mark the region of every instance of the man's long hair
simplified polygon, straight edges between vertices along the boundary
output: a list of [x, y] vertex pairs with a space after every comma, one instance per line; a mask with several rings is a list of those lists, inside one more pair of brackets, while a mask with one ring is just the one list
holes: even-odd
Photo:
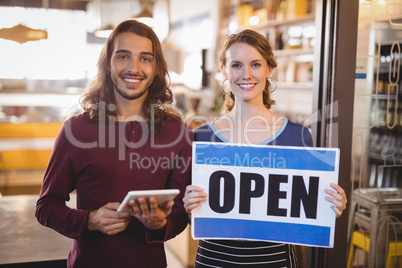
[[152, 42], [154, 58], [155, 72], [155, 76], [151, 84], [148, 89], [148, 93], [143, 105], [143, 112], [149, 124], [153, 124], [150, 129], [154, 127], [157, 134], [161, 133], [161, 122], [166, 119], [176, 114], [170, 106], [173, 100], [172, 92], [170, 88], [170, 79], [168, 73], [167, 65], [159, 39], [151, 28], [144, 24], [132, 19], [122, 22], [116, 27], [108, 38], [103, 48], [97, 65], [98, 71], [96, 78], [92, 81], [82, 99], [81, 104], [84, 110], [89, 113], [91, 119], [95, 121], [106, 120], [111, 117], [117, 117], [115, 94], [114, 96], [114, 85], [112, 81], [110, 72], [111, 68], [110, 63], [115, 44], [115, 40], [118, 35], [122, 33], [132, 33], [147, 38]]

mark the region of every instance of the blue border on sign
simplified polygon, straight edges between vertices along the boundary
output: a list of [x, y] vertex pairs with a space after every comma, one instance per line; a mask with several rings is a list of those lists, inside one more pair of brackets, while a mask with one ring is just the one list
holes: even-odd
[[367, 74], [365, 73], [356, 73], [355, 75], [355, 79], [366, 79], [367, 78]]
[[194, 218], [194, 238], [223, 239], [241, 239], [262, 240], [287, 243], [292, 244], [306, 244], [318, 246], [329, 247], [330, 243], [330, 227], [300, 224], [290, 223], [247, 220], [232, 219], [212, 218]]
[[336, 151], [321, 149], [312, 149], [310, 150], [304, 149], [268, 147], [257, 147], [234, 145], [219, 145], [202, 143], [204, 144], [195, 144], [195, 164], [204, 165], [233, 166], [267, 168], [292, 169], [301, 170], [335, 171], [336, 165]]

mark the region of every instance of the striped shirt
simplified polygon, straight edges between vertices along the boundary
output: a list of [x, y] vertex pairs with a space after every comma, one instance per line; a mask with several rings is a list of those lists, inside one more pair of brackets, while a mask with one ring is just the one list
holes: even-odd
[[293, 268], [297, 267], [297, 261], [293, 245], [266, 242], [262, 241], [247, 241], [225, 240], [200, 240], [195, 261], [194, 268], [209, 267], [264, 267], [275, 268], [286, 267]]

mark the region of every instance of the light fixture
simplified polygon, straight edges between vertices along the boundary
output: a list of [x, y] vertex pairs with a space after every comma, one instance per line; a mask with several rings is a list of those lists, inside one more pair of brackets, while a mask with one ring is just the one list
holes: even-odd
[[260, 21], [259, 17], [257, 16], [252, 16], [251, 18], [250, 16], [249, 23], [251, 25], [258, 25]]
[[17, 42], [21, 44], [30, 41], [35, 41], [43, 39], [47, 39], [48, 35], [47, 31], [34, 29], [25, 26], [21, 24], [20, 24], [10, 28], [4, 28], [0, 29], [0, 38]]
[[95, 31], [94, 35], [99, 38], [108, 38], [109, 36], [112, 32], [114, 28], [114, 27], [110, 24], [105, 27], [101, 29]]
[[[155, 2], [155, 0], [139, 0], [139, 2], [141, 9], [140, 13], [132, 17], [134, 19], [147, 25], [152, 28], [154, 27], [155, 22], [153, 16], [153, 9]], [[113, 25], [110, 24], [94, 32], [94, 35], [99, 38], [108, 38], [114, 28]], [[100, 11], [99, 12], [102, 18], [102, 0], [100, 0], [98, 3]]]
[[141, 8], [141, 12], [137, 15], [133, 17], [135, 19], [147, 25], [152, 28], [154, 25], [153, 11], [153, 7], [155, 3], [155, 0], [139, 0]]
[[[99, 28], [93, 32], [93, 35], [98, 38], [108, 38], [109, 36], [112, 32], [114, 28], [114, 27], [111, 23], [107, 23], [106, 26]], [[94, 6], [99, 17], [100, 23], [101, 26], [106, 24], [101, 23], [103, 22], [103, 11], [105, 11], [104, 8], [104, 1], [102, 0], [95, 0], [94, 2]], [[111, 10], [107, 10], [110, 12], [111, 12]]]

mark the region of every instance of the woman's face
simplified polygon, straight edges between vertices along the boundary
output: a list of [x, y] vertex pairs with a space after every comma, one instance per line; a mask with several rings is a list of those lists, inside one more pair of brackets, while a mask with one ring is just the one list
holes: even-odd
[[236, 102], [241, 101], [246, 102], [257, 101], [263, 103], [262, 94], [266, 84], [266, 78], [269, 78], [273, 70], [274, 69], [269, 67], [266, 61], [256, 48], [246, 43], [240, 42], [230, 46], [226, 53], [226, 65], [222, 67], [223, 74], [228, 81], [232, 92], [235, 96]]

